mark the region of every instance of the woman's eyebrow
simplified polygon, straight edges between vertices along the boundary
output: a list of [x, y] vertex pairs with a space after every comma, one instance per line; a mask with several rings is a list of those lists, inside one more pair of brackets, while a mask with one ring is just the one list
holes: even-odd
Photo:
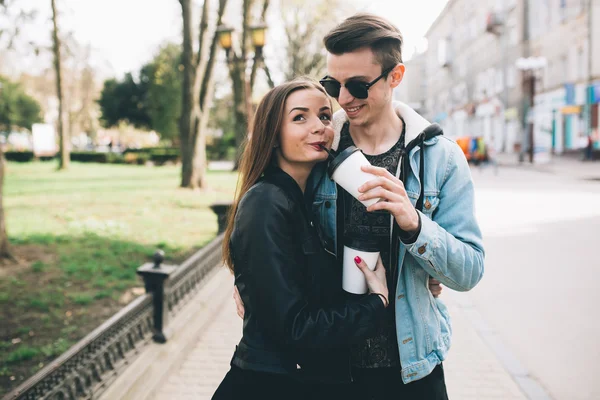
[[304, 112], [308, 112], [309, 110], [308, 108], [302, 107], [296, 107], [292, 109], [291, 109], [289, 113], [290, 115], [293, 111], [297, 110], [304, 111]]

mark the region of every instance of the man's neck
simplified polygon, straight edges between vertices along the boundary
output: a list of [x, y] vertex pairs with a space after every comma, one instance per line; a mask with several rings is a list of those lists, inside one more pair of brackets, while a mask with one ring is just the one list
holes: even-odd
[[382, 154], [389, 150], [399, 139], [403, 129], [403, 123], [394, 110], [390, 105], [389, 109], [384, 112], [374, 121], [368, 125], [354, 126], [350, 121], [350, 133], [353, 141], [365, 154], [374, 155]]

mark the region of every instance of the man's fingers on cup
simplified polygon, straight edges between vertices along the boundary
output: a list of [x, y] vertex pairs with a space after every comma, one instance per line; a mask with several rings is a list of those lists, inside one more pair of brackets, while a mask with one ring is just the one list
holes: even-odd
[[400, 206], [396, 203], [391, 201], [387, 201], [383, 200], [385, 201], [380, 201], [367, 207], [367, 211], [370, 212], [385, 210], [389, 212], [390, 214], [395, 215], [399, 214], [401, 210]]
[[383, 176], [391, 177], [395, 177], [386, 169], [381, 167], [377, 167], [370, 165], [365, 165], [361, 166], [362, 171], [373, 174], [373, 175], [380, 176], [385, 177]]
[[367, 192], [370, 190], [379, 186], [396, 193], [401, 193], [404, 188], [401, 181], [395, 177], [390, 175], [392, 177], [378, 177], [370, 180], [366, 182], [358, 188], [358, 191], [362, 193]]
[[402, 196], [399, 194], [380, 186], [359, 195], [358, 199], [362, 201], [374, 198], [380, 198], [384, 200], [389, 202], [393, 202], [397, 203], [402, 201]]

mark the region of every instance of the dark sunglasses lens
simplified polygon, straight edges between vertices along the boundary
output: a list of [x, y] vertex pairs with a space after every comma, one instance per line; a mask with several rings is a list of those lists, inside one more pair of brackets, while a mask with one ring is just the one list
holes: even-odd
[[336, 98], [339, 97], [340, 89], [340, 83], [336, 81], [326, 80], [324, 80], [320, 82], [329, 96]]
[[356, 81], [349, 81], [345, 85], [349, 93], [354, 97], [358, 99], [364, 99], [368, 98], [368, 89], [365, 83]]

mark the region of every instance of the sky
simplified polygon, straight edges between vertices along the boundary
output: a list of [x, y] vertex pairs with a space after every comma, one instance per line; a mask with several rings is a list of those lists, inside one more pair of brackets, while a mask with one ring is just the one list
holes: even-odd
[[[160, 45], [168, 41], [181, 42], [181, 12], [179, 0], [57, 0], [63, 32], [72, 34], [82, 45], [91, 45], [92, 64], [101, 70], [103, 77], [115, 76], [120, 77], [126, 72], [139, 70], [142, 65], [150, 60]], [[367, 11], [385, 16], [399, 27], [405, 39], [404, 53], [407, 60], [413, 52], [415, 47], [424, 50], [424, 35], [448, 0], [355, 0], [359, 11]], [[34, 28], [28, 32], [32, 40], [50, 45], [50, 0], [17, 0], [25, 7], [36, 8], [39, 12]], [[35, 68], [50, 61], [46, 58], [26, 60], [22, 55], [12, 59], [12, 67], [18, 70]], [[235, 0], [230, 0], [229, 9], [234, 4]]]

